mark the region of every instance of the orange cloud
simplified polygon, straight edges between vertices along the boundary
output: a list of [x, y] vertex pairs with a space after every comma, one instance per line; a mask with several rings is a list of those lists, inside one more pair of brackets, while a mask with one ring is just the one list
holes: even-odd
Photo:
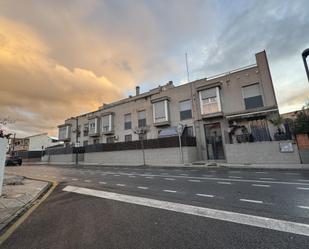
[[110, 102], [123, 96], [123, 88], [115, 84], [105, 77], [97, 75], [89, 69], [77, 68], [70, 69], [49, 57], [49, 48], [41, 37], [27, 26], [12, 21], [4, 18], [0, 18], [0, 109], [1, 117], [9, 116], [17, 121], [11, 128], [19, 131], [20, 135], [30, 134], [43, 131], [49, 131], [55, 134], [57, 125], [61, 123], [68, 117], [82, 113], [94, 110], [104, 102]]

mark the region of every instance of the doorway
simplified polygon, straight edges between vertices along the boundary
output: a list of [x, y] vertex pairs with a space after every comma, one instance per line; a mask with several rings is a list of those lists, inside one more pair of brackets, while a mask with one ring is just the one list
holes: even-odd
[[206, 147], [208, 158], [208, 160], [221, 160], [225, 159], [224, 153], [222, 136], [221, 127], [220, 123], [214, 123], [212, 124], [206, 124], [204, 125], [206, 141]]

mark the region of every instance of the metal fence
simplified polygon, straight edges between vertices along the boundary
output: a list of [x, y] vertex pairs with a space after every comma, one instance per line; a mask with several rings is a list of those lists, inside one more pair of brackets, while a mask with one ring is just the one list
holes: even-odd
[[[85, 153], [114, 151], [133, 150], [138, 150], [142, 149], [141, 141], [132, 141], [128, 142], [104, 143], [87, 145], [83, 147], [66, 147], [62, 148], [46, 149], [46, 154], [51, 155], [66, 154]], [[174, 147], [179, 147], [179, 137], [167, 137], [165, 138], [151, 139], [143, 141], [144, 145], [144, 149], [154, 149]], [[181, 140], [182, 140], [182, 146], [196, 146], [196, 141], [195, 137], [183, 136]]]

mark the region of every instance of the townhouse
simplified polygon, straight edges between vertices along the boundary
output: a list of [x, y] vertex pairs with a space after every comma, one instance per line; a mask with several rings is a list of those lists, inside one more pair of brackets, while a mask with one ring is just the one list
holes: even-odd
[[[251, 154], [264, 154], [263, 148], [270, 146], [273, 154], [268, 156], [277, 158], [278, 162], [285, 161], [287, 156], [279, 154], [278, 144], [273, 144], [276, 128], [268, 120], [279, 115], [277, 103], [266, 54], [264, 51], [255, 54], [256, 64], [252, 65], [209, 78], [201, 79], [175, 87], [172, 81], [144, 93], [140, 93], [140, 89], [136, 86], [136, 94], [125, 99], [100, 106], [96, 111], [65, 120], [64, 124], [59, 125], [59, 139], [69, 145], [85, 147], [92, 144], [105, 144], [121, 142], [129, 142], [139, 140], [143, 135], [143, 140], [156, 139], [169, 135], [177, 135], [176, 127], [180, 124], [184, 127], [182, 136], [195, 137], [196, 141], [196, 155], [193, 160], [200, 160], [207, 161], [211, 160], [233, 162], [250, 160]], [[135, 132], [141, 127], [145, 127], [146, 133], [142, 135]], [[291, 161], [298, 161], [297, 157], [294, 152]], [[260, 142], [259, 146], [250, 146], [256, 142]], [[295, 153], [294, 144], [290, 145]], [[239, 147], [240, 143], [245, 145]]]

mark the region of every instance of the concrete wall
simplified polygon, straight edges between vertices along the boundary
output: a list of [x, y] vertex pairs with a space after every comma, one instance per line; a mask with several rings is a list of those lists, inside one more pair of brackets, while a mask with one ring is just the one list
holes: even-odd
[[[86, 153], [84, 155], [84, 164], [95, 164], [118, 165], [142, 165], [143, 161], [142, 150], [127, 150], [123, 151], [104, 152]], [[167, 148], [163, 149], [145, 149], [145, 160], [147, 165], [181, 165], [181, 156], [179, 148]], [[196, 147], [183, 147], [184, 161], [185, 163], [189, 163], [197, 160], [197, 154]]]
[[75, 162], [75, 154], [59, 154], [57, 155], [45, 155], [42, 159], [43, 162], [47, 162], [51, 164], [71, 164]]
[[279, 141], [273, 141], [271, 142], [259, 142], [251, 143], [229, 144], [225, 144], [225, 154], [226, 152], [227, 163], [242, 164], [247, 164], [245, 163], [252, 164], [300, 164], [300, 159], [297, 146], [294, 142], [293, 144], [294, 152], [288, 153], [284, 153], [280, 152], [279, 145]]

